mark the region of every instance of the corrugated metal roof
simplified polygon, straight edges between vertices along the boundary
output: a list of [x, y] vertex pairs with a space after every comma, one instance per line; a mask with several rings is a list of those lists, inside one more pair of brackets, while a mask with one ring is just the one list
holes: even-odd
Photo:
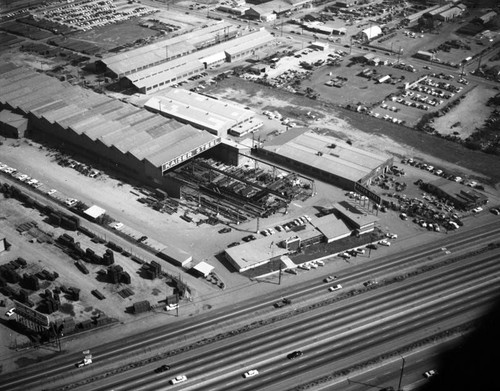
[[[341, 140], [326, 136], [319, 135], [311, 132], [307, 132], [300, 135], [288, 142], [280, 146], [264, 146], [264, 148], [296, 161], [353, 181], [357, 181], [361, 179], [370, 172], [386, 162], [389, 158], [388, 156], [380, 155], [356, 148], [348, 144]], [[335, 144], [335, 148], [330, 147]]]
[[[95, 141], [99, 140], [105, 145], [125, 153], [133, 149], [142, 152], [136, 159], [151, 159], [151, 163], [159, 168], [165, 163], [173, 158], [183, 155], [200, 146], [214, 140], [214, 136], [189, 126], [151, 113], [136, 107], [69, 84], [47, 76], [38, 74], [30, 70], [15, 71], [8, 67], [0, 67], [0, 69], [7, 69], [6, 73], [0, 73], [0, 84], [8, 88], [0, 88], [0, 100], [5, 100], [9, 104], [13, 101], [19, 100], [21, 110], [29, 113], [28, 107], [34, 115], [45, 118], [50, 122], [57, 122], [62, 127]], [[19, 76], [16, 82], [11, 79], [11, 75]], [[43, 90], [36, 88], [41, 85], [47, 86]], [[26, 86], [30, 86], [32, 93], [28, 93]], [[37, 85], [29, 84], [35, 80]]]
[[234, 54], [254, 48], [254, 47], [269, 43], [275, 39], [267, 30], [263, 29], [257, 31], [249, 36], [249, 35], [238, 38], [231, 47], [225, 49], [226, 53], [235, 55]]
[[167, 59], [167, 55], [171, 58], [183, 53], [188, 53], [195, 50], [195, 44], [201, 41], [209, 40], [210, 36], [226, 29], [236, 29], [233, 25], [227, 22], [222, 22], [175, 37], [138, 48], [129, 51], [105, 58], [101, 60], [112, 71], [117, 74], [123, 74], [155, 63]]

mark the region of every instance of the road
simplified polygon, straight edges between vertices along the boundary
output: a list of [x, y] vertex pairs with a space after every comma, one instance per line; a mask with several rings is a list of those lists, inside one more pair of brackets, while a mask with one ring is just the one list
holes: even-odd
[[[243, 317], [269, 309], [273, 303], [278, 297], [257, 298], [236, 305], [229, 309], [225, 308], [195, 319], [183, 321], [169, 327], [169, 329], [159, 328], [132, 338], [112, 342], [91, 349], [96, 363], [103, 369], [108, 365], [117, 363], [120, 358], [131, 358], [146, 347], [164, 346], [171, 339], [184, 335], [203, 335], [203, 331], [238, 317]], [[428, 245], [416, 248], [374, 263], [353, 268], [340, 277], [339, 281], [347, 291], [350, 287], [360, 287], [362, 282], [367, 279], [378, 278], [413, 265], [413, 267], [424, 259], [432, 258], [437, 259], [446, 256], [443, 250], [444, 243], [436, 243], [430, 249]], [[82, 355], [78, 352], [45, 363], [29, 370], [29, 374], [16, 372], [2, 376], [0, 390], [26, 389], [44, 379], [66, 376], [85, 376], [87, 369], [75, 370], [74, 364]], [[454, 255], [469, 248], [471, 242], [478, 244], [490, 242], [498, 233], [500, 227], [494, 224], [484, 226], [448, 237], [446, 249]], [[370, 306], [379, 305], [377, 312], [386, 307], [382, 304], [373, 302], [374, 299], [387, 300], [385, 295], [380, 299], [380, 295], [388, 289], [404, 301], [411, 290], [405, 289], [392, 291], [404, 285], [392, 284], [392, 285], [374, 290], [370, 295], [363, 294], [341, 302], [333, 307], [337, 312], [344, 302], [350, 306], [356, 303], [356, 311], [370, 311]], [[320, 281], [302, 283], [281, 293], [289, 297], [300, 299], [306, 296], [317, 296], [325, 293], [328, 285]], [[326, 306], [314, 311], [305, 312], [308, 319], [314, 319], [316, 328], [321, 327], [324, 308], [331, 308]], [[297, 329], [282, 329], [273, 323], [272, 329], [280, 329], [283, 334], [296, 341]], [[264, 328], [243, 335], [251, 335], [257, 333], [254, 337], [257, 341], [266, 341], [265, 336], [258, 333], [264, 332]], [[344, 312], [344, 327], [351, 327], [356, 319]], [[209, 351], [208, 357], [210, 361], [214, 360], [213, 343], [207, 347]], [[270, 341], [276, 340], [282, 343], [292, 343], [277, 338], [273, 333]], [[133, 371], [121, 375], [121, 378], [133, 376]], [[312, 338], [323, 339], [323, 334], [313, 334]], [[471, 263], [467, 261], [466, 274], [470, 272]], [[464, 277], [455, 269], [451, 274]], [[429, 273], [425, 273], [414, 281], [427, 277]], [[306, 325], [306, 332], [311, 333], [311, 325]], [[197, 357], [202, 350], [196, 349], [194, 353]], [[438, 291], [434, 286], [429, 287], [430, 291]], [[421, 285], [416, 295], [422, 295]], [[245, 344], [246, 352], [249, 352], [249, 345]], [[242, 368], [238, 368], [237, 374], [241, 374]], [[316, 333], [322, 333], [321, 329], [316, 329]], [[447, 276], [441, 276], [442, 280], [446, 280]], [[300, 315], [291, 319], [301, 319]], [[286, 324], [295, 324], [290, 320]], [[397, 313], [402, 310], [398, 307]], [[266, 345], [265, 350], [270, 350]]]
[[[184, 390], [264, 390], [289, 389], [296, 383], [314, 379], [324, 373], [332, 372], [332, 362], [337, 372], [373, 358], [383, 353], [433, 334], [438, 330], [479, 315], [499, 293], [500, 267], [497, 261], [500, 249], [493, 254], [487, 254], [444, 267], [414, 278], [373, 291], [368, 295], [359, 295], [313, 312], [249, 332], [176, 357], [167, 363], [172, 366], [172, 373], [155, 375], [142, 369], [134, 373], [130, 372], [119, 378], [104, 381], [102, 387], [92, 383], [92, 390], [157, 390], [167, 385], [170, 378], [180, 374], [187, 374], [189, 380], [180, 388]], [[305, 357], [292, 361], [286, 360], [287, 353], [301, 349]], [[243, 372], [258, 367], [259, 376], [245, 380], [241, 376]]]

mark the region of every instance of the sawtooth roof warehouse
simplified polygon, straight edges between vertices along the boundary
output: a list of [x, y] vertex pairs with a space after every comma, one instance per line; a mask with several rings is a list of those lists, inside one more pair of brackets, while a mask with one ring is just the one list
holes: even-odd
[[159, 187], [177, 187], [163, 176], [164, 172], [177, 165], [220, 144], [221, 138], [187, 124], [183, 124], [148, 111], [92, 91], [68, 84], [51, 77], [7, 63], [0, 66], [0, 109], [7, 109], [28, 118], [28, 131], [42, 134], [65, 144], [65, 148], [87, 155], [95, 161], [143, 181], [152, 183]]

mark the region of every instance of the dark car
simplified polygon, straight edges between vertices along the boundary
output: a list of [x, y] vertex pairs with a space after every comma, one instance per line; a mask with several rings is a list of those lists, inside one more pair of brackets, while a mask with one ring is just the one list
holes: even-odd
[[170, 370], [170, 366], [165, 364], [159, 367], [154, 370], [155, 373], [160, 373]]
[[136, 240], [139, 242], [143, 242], [147, 240], [148, 238], [147, 236], [143, 236], [138, 239]]
[[237, 246], [241, 243], [238, 242], [234, 242], [230, 244], [227, 246], [229, 248]]
[[224, 233], [228, 233], [232, 231], [232, 229], [228, 227], [226, 227], [222, 229], [218, 231], [218, 232], [222, 234]]
[[373, 244], [369, 244], [366, 246], [369, 250], [370, 249], [376, 250], [378, 248], [377, 245]]
[[250, 242], [251, 241], [256, 240], [256, 237], [253, 235], [249, 235], [242, 238], [242, 240], [246, 242]]
[[293, 352], [289, 354], [288, 354], [287, 358], [291, 360], [298, 358], [302, 356], [303, 356], [303, 352], [301, 351], [295, 351]]

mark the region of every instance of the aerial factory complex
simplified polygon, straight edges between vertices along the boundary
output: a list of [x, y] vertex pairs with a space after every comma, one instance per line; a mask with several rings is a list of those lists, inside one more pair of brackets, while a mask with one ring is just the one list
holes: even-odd
[[323, 390], [353, 391], [498, 390], [495, 374], [500, 265], [500, 6], [495, 0], [360, 0], [330, 1], [294, 0], [173, 0], [107, 0], [37, 1], [13, 0], [0, 6], [0, 340], [0, 390], [152, 390], [276, 391]]

